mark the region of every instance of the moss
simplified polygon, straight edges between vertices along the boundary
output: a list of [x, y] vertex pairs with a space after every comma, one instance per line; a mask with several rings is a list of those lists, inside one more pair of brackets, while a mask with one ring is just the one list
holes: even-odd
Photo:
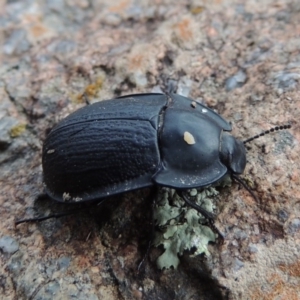
[[10, 129], [10, 136], [13, 138], [20, 136], [26, 129], [26, 124], [22, 123], [20, 124], [18, 124], [14, 126]]
[[98, 94], [101, 89], [102, 89], [105, 79], [105, 78], [101, 76], [102, 77], [97, 78], [94, 82], [86, 86], [83, 92], [80, 93], [75, 95], [71, 95], [71, 98], [74, 103], [82, 103], [88, 100], [95, 98]]
[[202, 6], [195, 6], [190, 8], [190, 12], [194, 15], [197, 15], [203, 12], [205, 8]]

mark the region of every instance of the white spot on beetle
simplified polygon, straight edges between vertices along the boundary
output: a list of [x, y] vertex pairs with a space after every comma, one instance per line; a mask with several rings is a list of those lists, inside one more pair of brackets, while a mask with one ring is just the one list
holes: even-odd
[[77, 202], [82, 201], [82, 198], [80, 197], [73, 197], [73, 201]]
[[191, 103], [191, 106], [194, 108], [196, 108], [197, 103], [194, 101]]
[[71, 198], [70, 194], [66, 192], [64, 192], [63, 195], [63, 200], [65, 201], [69, 201]]
[[208, 110], [204, 108], [202, 109], [202, 113], [207, 113]]
[[47, 154], [51, 154], [55, 152], [55, 149], [51, 149], [47, 151]]
[[184, 131], [184, 140], [187, 144], [192, 145], [196, 143], [194, 138], [192, 134], [191, 133], [186, 131], [185, 133]]

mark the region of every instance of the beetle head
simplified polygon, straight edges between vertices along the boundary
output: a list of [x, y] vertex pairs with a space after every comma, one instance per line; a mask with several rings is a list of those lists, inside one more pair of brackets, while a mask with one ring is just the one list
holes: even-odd
[[228, 168], [235, 174], [242, 174], [245, 168], [246, 164], [246, 151], [243, 142], [240, 141], [235, 138], [231, 135], [225, 132], [223, 132], [221, 141], [220, 150], [220, 157], [223, 164]]

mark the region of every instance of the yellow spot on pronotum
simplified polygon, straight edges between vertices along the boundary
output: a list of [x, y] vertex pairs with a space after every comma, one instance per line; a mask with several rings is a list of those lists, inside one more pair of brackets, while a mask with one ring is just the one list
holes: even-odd
[[190, 133], [186, 131], [185, 133], [184, 131], [184, 140], [187, 144], [192, 145], [196, 143], [193, 135]]

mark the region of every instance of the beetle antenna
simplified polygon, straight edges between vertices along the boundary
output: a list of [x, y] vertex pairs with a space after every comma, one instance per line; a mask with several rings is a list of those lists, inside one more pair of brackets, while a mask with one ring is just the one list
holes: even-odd
[[231, 174], [232, 178], [242, 185], [251, 195], [255, 200], [257, 202], [259, 202], [257, 197], [253, 192], [250, 187], [246, 184], [247, 183], [238, 176], [234, 174]]
[[289, 124], [287, 125], [277, 126], [269, 129], [269, 130], [264, 131], [261, 133], [252, 137], [247, 139], [248, 140], [243, 141], [244, 144], [248, 143], [254, 140], [254, 139], [258, 139], [260, 137], [273, 132], [287, 129], [291, 128], [291, 125]]

